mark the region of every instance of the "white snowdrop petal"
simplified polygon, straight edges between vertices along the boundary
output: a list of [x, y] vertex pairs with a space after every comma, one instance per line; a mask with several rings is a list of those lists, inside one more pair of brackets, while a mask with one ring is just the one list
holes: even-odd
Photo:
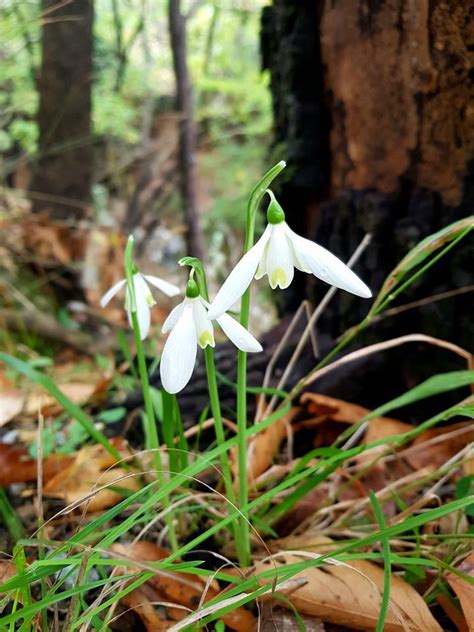
[[293, 280], [294, 274], [294, 259], [292, 249], [291, 249], [282, 223], [273, 226], [273, 231], [268, 246], [265, 263], [270, 286], [274, 289], [278, 286], [282, 289], [287, 288]]
[[304, 265], [308, 267], [315, 276], [329, 284], [364, 298], [369, 298], [373, 295], [370, 290], [362, 280], [344, 263], [334, 255], [321, 246], [307, 239], [297, 236], [296, 245], [300, 257]]
[[225, 313], [216, 319], [218, 323], [226, 335], [233, 343], [236, 347], [242, 351], [249, 352], [258, 352], [262, 351], [262, 347], [258, 340], [238, 322], [230, 316]]
[[294, 267], [303, 272], [307, 273], [311, 273], [311, 270], [304, 263], [301, 258], [299, 248], [297, 243], [298, 235], [292, 231], [286, 222], [283, 222], [282, 225], [288, 240], [289, 245], [293, 255]]
[[255, 279], [258, 280], [262, 278], [266, 273], [267, 275], [266, 262], [266, 255], [268, 251], [268, 241], [267, 243], [257, 268], [257, 270], [255, 274]]
[[193, 300], [193, 316], [197, 334], [197, 340], [200, 347], [204, 349], [207, 345], [214, 347], [215, 345], [212, 322], [208, 317], [207, 311], [199, 297]]
[[151, 275], [143, 275], [144, 279], [149, 283], [164, 293], [168, 296], [172, 297], [177, 295], [180, 293], [180, 289], [176, 286], [158, 277]]
[[133, 280], [136, 299], [138, 303], [138, 297], [146, 301], [150, 308], [156, 303], [151, 292], [151, 291], [143, 277], [140, 273], [133, 274]]
[[195, 364], [197, 352], [197, 338], [193, 315], [193, 310], [192, 305], [186, 304], [179, 319], [173, 328], [165, 344], [160, 364], [160, 373], [162, 384], [166, 391], [172, 394], [177, 393], [183, 389], [190, 380]]
[[[145, 339], [149, 333], [151, 320], [150, 304], [147, 299], [147, 295], [137, 290], [136, 283], [135, 286], [136, 311], [141, 340]], [[133, 325], [130, 308], [128, 309], [129, 317], [129, 321], [132, 327]]]
[[212, 321], [229, 309], [242, 295], [251, 283], [263, 254], [266, 244], [270, 238], [272, 226], [268, 225], [260, 239], [240, 260], [224, 282], [211, 305], [208, 316]]
[[117, 293], [124, 287], [126, 283], [126, 279], [122, 279], [111, 287], [102, 297], [100, 301], [100, 305], [103, 309]]
[[185, 307], [185, 303], [184, 301], [179, 304], [173, 308], [165, 320], [162, 326], [162, 332], [163, 334], [167, 333], [175, 326], [181, 315]]

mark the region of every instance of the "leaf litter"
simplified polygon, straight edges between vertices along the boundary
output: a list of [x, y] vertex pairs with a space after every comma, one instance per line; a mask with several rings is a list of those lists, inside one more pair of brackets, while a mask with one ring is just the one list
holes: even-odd
[[[295, 577], [296, 584], [281, 592], [272, 590], [260, 599], [261, 629], [292, 629], [296, 611], [309, 630], [340, 629], [375, 630], [381, 606], [384, 576], [380, 564], [363, 559], [313, 566], [313, 560], [337, 545], [333, 541], [363, 533], [356, 522], [363, 516], [370, 517], [369, 490], [377, 490], [388, 518], [397, 519], [401, 502], [407, 517], [429, 505], [432, 498], [449, 496], [449, 484], [424, 500], [430, 481], [436, 479], [438, 469], [461, 453], [474, 438], [472, 423], [460, 422], [448, 426], [424, 430], [405, 445], [392, 448], [383, 445], [360, 454], [335, 471], [328, 479], [309, 491], [275, 523], [276, 532], [291, 535], [283, 540], [265, 540], [271, 551], [271, 557], [262, 558], [262, 551], [257, 551], [251, 573], [256, 574], [273, 566], [277, 571], [270, 584], [277, 587], [279, 568], [306, 560], [309, 565]], [[248, 481], [255, 494], [285, 477], [302, 460], [292, 452], [300, 433], [312, 436], [312, 445], [306, 445], [306, 451], [332, 445], [345, 429], [359, 426], [371, 412], [362, 406], [317, 393], [304, 393], [298, 404], [266, 430], [254, 436], [248, 443]], [[100, 446], [86, 445], [71, 455], [49, 454], [42, 461], [43, 498], [61, 500], [71, 513], [72, 523], [83, 520], [86, 514], [95, 515], [117, 504], [128, 494], [138, 490], [151, 479], [136, 469], [139, 459], [126, 468]], [[182, 571], [168, 571], [164, 575], [157, 572], [143, 584], [123, 597], [117, 615], [118, 619], [127, 608], [132, 610], [147, 630], [172, 630], [200, 607], [219, 596], [225, 597], [227, 588]], [[392, 572], [389, 606], [384, 631], [436, 632], [442, 629], [417, 588], [403, 579], [399, 568]], [[24, 448], [0, 443], [0, 482], [3, 486], [36, 481], [39, 466]], [[130, 566], [152, 563], [165, 558], [169, 554], [155, 542], [141, 541], [132, 544], [125, 542], [112, 546], [110, 553], [130, 560]], [[360, 438], [361, 446], [415, 430], [414, 425], [384, 415], [371, 418]], [[472, 585], [458, 575], [449, 572], [446, 577], [461, 607], [444, 607], [447, 614], [472, 630]], [[13, 383], [5, 382], [5, 392], [12, 388], [18, 412], [5, 414], [9, 423], [16, 418], [34, 420], [34, 407], [51, 418], [61, 414], [61, 408], [50, 400], [25, 407], [27, 399]], [[430, 531], [425, 524], [423, 547], [432, 547], [433, 555], [442, 555], [438, 533], [466, 532], [465, 517], [455, 515], [450, 523], [443, 526], [439, 520]], [[258, 612], [240, 606], [222, 617], [229, 630], [255, 630]], [[77, 403], [105, 394], [108, 383], [94, 377], [86, 390], [76, 389], [74, 380], [69, 394]], [[468, 474], [472, 456], [468, 453], [448, 471], [447, 483]], [[122, 457], [128, 460], [134, 453], [124, 439], [119, 437], [112, 441]], [[472, 576], [472, 556], [456, 567], [460, 572]], [[396, 551], [406, 555], [411, 546], [402, 540], [391, 544]], [[15, 574], [11, 562], [4, 561], [5, 580]], [[319, 462], [316, 456], [307, 461], [307, 466]]]

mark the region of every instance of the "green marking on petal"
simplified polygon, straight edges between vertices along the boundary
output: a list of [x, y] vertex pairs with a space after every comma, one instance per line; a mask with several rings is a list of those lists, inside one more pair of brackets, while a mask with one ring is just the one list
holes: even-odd
[[153, 307], [155, 304], [154, 298], [153, 297], [151, 293], [150, 293], [146, 295], [146, 301], [149, 307]]
[[198, 339], [198, 343], [200, 347], [204, 349], [208, 345], [213, 347], [215, 343], [213, 333], [210, 331], [205, 331], [200, 334], [200, 335]]
[[287, 285], [288, 278], [286, 273], [283, 268], [279, 267], [274, 269], [271, 275], [270, 280], [270, 286], [274, 289], [278, 286], [282, 288]]

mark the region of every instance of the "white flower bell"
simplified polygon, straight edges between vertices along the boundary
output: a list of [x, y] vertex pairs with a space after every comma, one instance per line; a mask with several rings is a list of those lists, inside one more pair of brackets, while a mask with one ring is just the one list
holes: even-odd
[[284, 212], [271, 191], [267, 190], [271, 199], [267, 212], [268, 225], [259, 240], [238, 262], [218, 292], [209, 310], [208, 318], [215, 319], [234, 305], [246, 290], [254, 277], [258, 280], [266, 274], [273, 290], [278, 286], [283, 290], [289, 286], [294, 276], [294, 268], [313, 275], [329, 284], [365, 298], [371, 297], [371, 291], [348, 266], [327, 250], [313, 242], [294, 233], [286, 222]]
[[[160, 372], [162, 384], [167, 392], [174, 394], [182, 390], [190, 380], [195, 364], [197, 353], [197, 344], [203, 349], [208, 346], [215, 347], [213, 326], [207, 311], [209, 304], [200, 295], [198, 287], [194, 280], [190, 280], [187, 286], [185, 300], [173, 309], [165, 321], [162, 328], [163, 333], [171, 332], [164, 346], [160, 364]], [[246, 329], [230, 316], [224, 313], [216, 319], [221, 328], [234, 345], [244, 352], [257, 352], [262, 351], [261, 345]]]
[[[149, 275], [143, 275], [138, 272], [134, 272], [133, 279], [137, 317], [141, 339], [144, 340], [147, 336], [149, 332], [151, 319], [150, 312], [151, 307], [156, 303], [148, 285], [150, 284], [157, 288], [168, 296], [173, 297], [180, 293], [179, 288], [155, 276]], [[126, 279], [122, 279], [108, 290], [101, 299], [100, 304], [103, 309], [110, 301], [127, 283]], [[130, 325], [132, 327], [131, 305], [131, 301], [128, 288], [127, 287], [125, 301], [125, 307]]]

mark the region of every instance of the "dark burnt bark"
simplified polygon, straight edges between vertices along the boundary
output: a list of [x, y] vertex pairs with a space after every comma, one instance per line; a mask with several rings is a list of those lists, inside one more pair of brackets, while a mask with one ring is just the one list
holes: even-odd
[[[392, 267], [422, 238], [461, 217], [472, 214], [474, 183], [474, 129], [473, 124], [474, 6], [459, 0], [408, 3], [403, 0], [382, 0], [376, 3], [363, 0], [333, 0], [326, 2], [275, 0], [263, 18], [263, 55], [272, 75], [276, 145], [283, 148], [277, 158], [288, 156], [289, 178], [282, 186], [281, 194], [290, 224], [346, 260], [367, 231], [373, 232], [373, 242], [355, 269], [376, 293]], [[472, 348], [474, 326], [469, 314], [473, 295], [468, 293], [437, 303], [430, 304], [384, 321], [364, 334], [358, 343], [421, 330]], [[399, 300], [398, 305], [470, 284], [474, 267], [473, 238], [469, 237]], [[320, 327], [333, 336], [360, 320], [368, 310], [367, 303], [341, 292], [326, 311]], [[295, 287], [292, 293], [283, 293], [284, 309], [293, 309], [305, 294], [318, 302], [326, 288], [321, 283], [299, 275], [305, 289]]]
[[77, 220], [88, 216], [93, 172], [93, 149], [91, 140], [91, 102], [93, 27], [93, 0], [77, 0], [67, 3], [59, 3], [55, 0], [42, 0], [42, 61], [39, 81], [40, 101], [38, 114], [39, 134], [39, 152], [30, 187], [34, 212], [46, 211], [55, 219]]
[[193, 117], [192, 91], [187, 62], [186, 17], [182, 14], [180, 0], [169, 0], [168, 9], [170, 36], [176, 84], [176, 101], [177, 109], [181, 116], [179, 147], [179, 157], [181, 177], [181, 189], [186, 223], [188, 228], [187, 233], [187, 241], [188, 253], [199, 258], [203, 256], [202, 236], [199, 225], [196, 183], [195, 150], [195, 133]]

